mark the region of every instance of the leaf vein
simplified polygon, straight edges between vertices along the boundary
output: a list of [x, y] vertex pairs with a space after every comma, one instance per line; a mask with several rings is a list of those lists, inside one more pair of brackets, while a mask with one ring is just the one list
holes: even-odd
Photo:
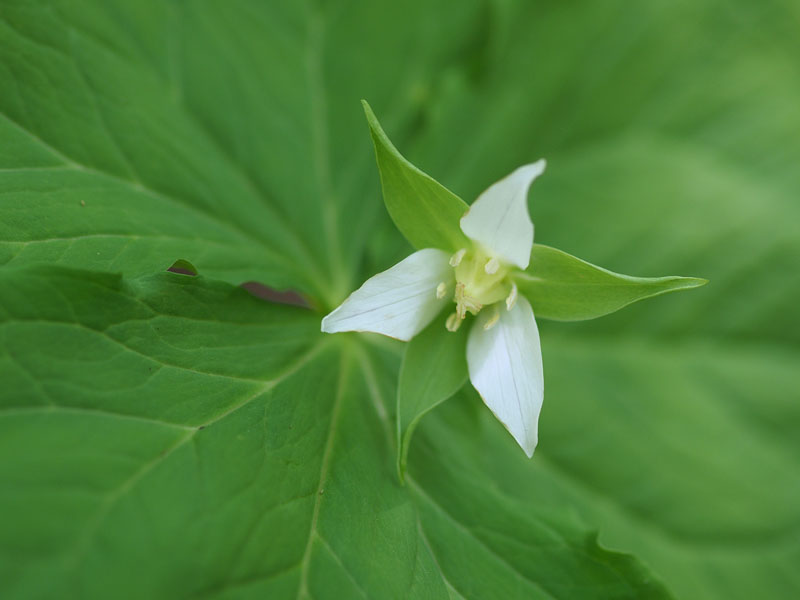
[[307, 542], [301, 562], [301, 572], [297, 595], [297, 599], [311, 596], [308, 586], [308, 576], [314, 536], [316, 535], [321, 504], [333, 450], [338, 419], [340, 414], [349, 367], [349, 356], [344, 352], [341, 359], [339, 383], [336, 392], [331, 412], [329, 431], [322, 456], [319, 479]]

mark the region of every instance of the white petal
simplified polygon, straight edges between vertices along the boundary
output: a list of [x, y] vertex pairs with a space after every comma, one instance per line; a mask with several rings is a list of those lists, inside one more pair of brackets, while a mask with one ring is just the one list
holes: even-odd
[[526, 298], [519, 296], [513, 309], [508, 311], [501, 307], [499, 321], [486, 331], [483, 326], [493, 311], [485, 310], [481, 312], [469, 335], [467, 347], [467, 358], [470, 380], [486, 404], [511, 434], [529, 457], [533, 454], [538, 438], [538, 420], [543, 398], [543, 371], [539, 335], [532, 309]]
[[453, 300], [449, 297], [437, 298], [437, 287], [442, 281], [451, 287], [454, 277], [453, 270], [449, 265], [449, 254], [439, 249], [424, 249], [414, 253], [388, 270], [373, 276], [354, 292], [337, 308], [322, 320], [322, 331], [329, 333], [348, 331], [365, 331], [378, 333], [402, 340], [407, 341], [427, 326], [446, 304]]
[[533, 225], [529, 215], [527, 204], [527, 196], [529, 188], [534, 179], [543, 173], [547, 162], [543, 159], [536, 162], [519, 168], [505, 178], [492, 185], [480, 195], [460, 221], [461, 229], [469, 238], [480, 243], [489, 251], [522, 269], [527, 268], [533, 243]]

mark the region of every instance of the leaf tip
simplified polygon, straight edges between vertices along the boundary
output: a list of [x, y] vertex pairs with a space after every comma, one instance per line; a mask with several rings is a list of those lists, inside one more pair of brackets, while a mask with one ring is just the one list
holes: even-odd
[[709, 283], [709, 279], [694, 277], [683, 277], [679, 280], [681, 284], [679, 289], [691, 289], [701, 287]]
[[194, 265], [187, 260], [183, 259], [178, 259], [166, 270], [169, 272], [195, 277], [198, 275], [198, 271]]
[[[379, 146], [389, 149], [398, 158], [403, 162], [407, 162], [395, 147], [384, 131], [377, 117], [369, 104], [366, 100], [361, 100], [365, 115], [373, 142], [377, 155]], [[409, 162], [409, 166], [413, 167]]]
[[378, 122], [373, 110], [370, 105], [366, 99], [361, 99], [361, 103], [367, 120], [370, 126], [371, 127], [375, 126]]

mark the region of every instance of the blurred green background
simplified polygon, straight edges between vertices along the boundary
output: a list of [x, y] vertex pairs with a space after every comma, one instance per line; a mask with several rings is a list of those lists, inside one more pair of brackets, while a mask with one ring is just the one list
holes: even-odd
[[[488, 185], [523, 163], [546, 157], [549, 170], [533, 186], [530, 205], [537, 240], [614, 271], [639, 276], [684, 275], [710, 279], [704, 289], [652, 299], [595, 322], [541, 324], [546, 384], [538, 450], [528, 462], [467, 390], [426, 417], [412, 446], [409, 471], [424, 485], [457, 492], [470, 479], [537, 509], [580, 516], [609, 548], [634, 554], [681, 599], [796, 598], [800, 588], [800, 4], [792, 0], [548, 1], [487, 0], [383, 2], [58, 2], [1, 0], [0, 5], [0, 171], [7, 200], [2, 206], [0, 261], [9, 269], [40, 262], [141, 276], [182, 257], [191, 260], [204, 276], [237, 284], [249, 280], [302, 290], [316, 301], [322, 314], [368, 277], [410, 252], [383, 209], [373, 155], [359, 100], [367, 98], [396, 146], [415, 164], [470, 202]], [[105, 210], [75, 219], [75, 206], [88, 192]], [[66, 162], [69, 173], [15, 174], [10, 171]], [[34, 234], [54, 238], [46, 244], [27, 244]], [[386, 458], [384, 476], [392, 486], [392, 457]], [[19, 390], [7, 388], [0, 399], [17, 401]], [[385, 379], [391, 397], [396, 356]], [[247, 234], [229, 237], [229, 222]], [[102, 572], [102, 545], [92, 563]], [[327, 252], [333, 238], [340, 252]]]

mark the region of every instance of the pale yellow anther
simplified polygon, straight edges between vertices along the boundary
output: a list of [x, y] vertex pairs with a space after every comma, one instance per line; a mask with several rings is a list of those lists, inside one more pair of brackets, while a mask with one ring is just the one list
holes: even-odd
[[436, 289], [436, 298], [438, 299], [442, 299], [446, 296], [447, 292], [447, 287], [446, 283], [442, 282], [440, 283], [439, 283]]
[[496, 274], [499, 269], [500, 263], [497, 258], [493, 257], [487, 261], [484, 267], [485, 272], [490, 275]]
[[457, 267], [461, 263], [463, 258], [467, 251], [465, 247], [459, 250], [450, 258], [449, 263], [451, 267]]
[[516, 283], [512, 282], [512, 287], [510, 292], [508, 296], [505, 301], [508, 312], [513, 308], [516, 303], [518, 292]]
[[483, 326], [484, 330], [489, 330], [499, 321], [500, 315], [499, 311], [495, 309], [492, 314], [492, 315], [486, 322]]
[[446, 327], [448, 331], [453, 332], [457, 331], [461, 325], [462, 321], [462, 317], [459, 317], [458, 313], [453, 313], [446, 319]]

